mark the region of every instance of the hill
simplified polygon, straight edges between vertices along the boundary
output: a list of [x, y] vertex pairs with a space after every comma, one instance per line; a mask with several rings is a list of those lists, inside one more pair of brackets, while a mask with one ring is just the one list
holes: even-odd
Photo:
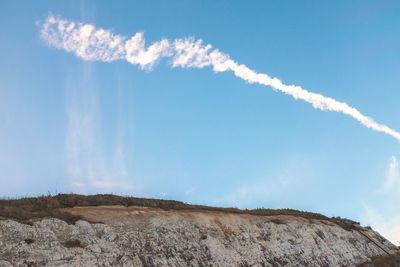
[[95, 195], [89, 196], [70, 194], [61, 194], [54, 196], [0, 200], [0, 266], [41, 266], [45, 265], [86, 266], [290, 266], [399, 266], [398, 248], [370, 228], [361, 227], [357, 222], [340, 218], [329, 218], [320, 214], [287, 209], [265, 209], [243, 210], [232, 208], [220, 208], [186, 204], [178, 201], [115, 196], [116, 195]]

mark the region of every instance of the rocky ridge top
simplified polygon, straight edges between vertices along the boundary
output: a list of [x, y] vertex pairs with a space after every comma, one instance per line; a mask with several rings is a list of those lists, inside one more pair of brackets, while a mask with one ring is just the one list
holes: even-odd
[[315, 216], [298, 216], [287, 214], [279, 214], [265, 215], [214, 209], [179, 208], [130, 205], [70, 205], [73, 207], [58, 207], [56, 213], [74, 220], [66, 221], [61, 218], [42, 216], [35, 217], [30, 220], [4, 217], [4, 212], [0, 214], [3, 218], [0, 222], [0, 266], [355, 266], [359, 265], [372, 266], [375, 258], [390, 258], [395, 267], [398, 248], [370, 228], [365, 228], [352, 221]]

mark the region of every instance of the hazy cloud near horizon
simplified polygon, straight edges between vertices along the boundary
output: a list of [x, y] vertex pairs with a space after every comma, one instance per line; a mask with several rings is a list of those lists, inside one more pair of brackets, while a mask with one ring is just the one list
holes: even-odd
[[397, 204], [400, 203], [400, 170], [398, 158], [395, 156], [391, 156], [388, 161], [386, 171], [386, 176], [380, 187], [375, 193], [378, 200], [384, 202], [384, 208], [380, 208], [374, 203], [364, 203], [364, 211], [365, 221], [380, 233], [396, 245], [400, 245], [400, 206]]

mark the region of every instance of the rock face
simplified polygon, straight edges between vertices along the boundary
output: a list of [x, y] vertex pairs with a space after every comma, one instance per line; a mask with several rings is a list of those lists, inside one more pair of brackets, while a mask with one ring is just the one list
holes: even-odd
[[[262, 216], [243, 214], [234, 214], [210, 211], [168, 211], [152, 208], [112, 206], [80, 207], [64, 209], [70, 213], [83, 216], [85, 220], [81, 220], [72, 225], [55, 218], [41, 219], [29, 225], [10, 220], [0, 220], [0, 266], [354, 266], [367, 261], [370, 257], [397, 253], [397, 248], [373, 230], [356, 226], [349, 231], [330, 221], [309, 219], [284, 215], [272, 216]], [[103, 223], [91, 223], [87, 221], [100, 221]]]

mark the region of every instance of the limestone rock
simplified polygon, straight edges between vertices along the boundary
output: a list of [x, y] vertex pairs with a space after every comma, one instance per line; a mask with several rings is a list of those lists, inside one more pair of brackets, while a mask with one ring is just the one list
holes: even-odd
[[363, 262], [367, 262], [371, 257], [397, 253], [397, 248], [372, 230], [358, 226], [349, 231], [330, 221], [309, 219], [284, 215], [274, 216], [262, 216], [204, 211], [170, 211], [133, 207], [81, 207], [69, 209], [70, 213], [82, 215], [89, 221], [100, 221], [104, 223], [90, 223], [85, 220], [81, 220], [72, 225], [55, 218], [41, 219], [29, 225], [10, 220], [0, 220], [0, 266], [355, 266]]

